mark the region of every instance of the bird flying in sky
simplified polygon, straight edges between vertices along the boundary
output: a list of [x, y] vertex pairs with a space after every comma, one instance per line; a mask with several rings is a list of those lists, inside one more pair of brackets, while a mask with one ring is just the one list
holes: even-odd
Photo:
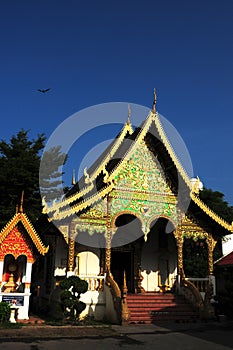
[[51, 89], [49, 88], [45, 89], [38, 89], [39, 92], [45, 93], [49, 91]]

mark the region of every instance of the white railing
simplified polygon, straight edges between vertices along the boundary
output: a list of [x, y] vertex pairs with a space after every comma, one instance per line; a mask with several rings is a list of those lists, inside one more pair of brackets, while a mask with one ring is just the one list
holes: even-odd
[[88, 284], [88, 291], [103, 291], [104, 289], [105, 279], [105, 275], [101, 276], [91, 275], [81, 275], [83, 274], [77, 276], [83, 280], [85, 280]]
[[211, 282], [213, 286], [213, 296], [216, 295], [216, 290], [215, 277], [213, 276], [209, 276], [211, 277], [202, 278], [186, 278], [186, 280], [188, 280], [194, 284], [201, 294], [202, 293], [206, 293], [208, 289], [210, 282], [210, 278], [211, 278]]
[[209, 285], [209, 279], [208, 277], [206, 278], [186, 278], [186, 280], [188, 280], [194, 284], [199, 291], [200, 292], [204, 292], [205, 294], [207, 290]]

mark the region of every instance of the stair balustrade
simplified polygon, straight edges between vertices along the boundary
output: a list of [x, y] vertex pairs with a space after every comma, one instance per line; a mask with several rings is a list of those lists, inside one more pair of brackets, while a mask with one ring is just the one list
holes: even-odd
[[85, 280], [88, 284], [88, 291], [102, 291], [104, 290], [104, 286], [106, 277], [105, 275], [101, 276], [91, 275], [79, 275], [77, 276], [83, 280]]

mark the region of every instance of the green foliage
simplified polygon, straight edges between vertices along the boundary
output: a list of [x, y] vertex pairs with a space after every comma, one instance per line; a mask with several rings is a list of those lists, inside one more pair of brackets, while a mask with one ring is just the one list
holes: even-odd
[[41, 201], [38, 182], [38, 172], [40, 161], [40, 153], [44, 146], [45, 138], [44, 134], [38, 135], [37, 140], [28, 140], [28, 131], [22, 130], [17, 135], [12, 137], [8, 144], [5, 140], [0, 141], [0, 191], [1, 195], [0, 206], [0, 210], [1, 214], [0, 221], [1, 226], [5, 225], [10, 218], [15, 214], [16, 207], [19, 203], [20, 198], [23, 190], [25, 192], [24, 201], [24, 208], [28, 213], [29, 217], [32, 221], [36, 219], [41, 212]]
[[[207, 277], [209, 273], [208, 264], [208, 248], [205, 240], [197, 240], [195, 241], [191, 238], [184, 240], [183, 255], [183, 262], [185, 275], [188, 277], [199, 278], [203, 278]], [[215, 261], [222, 256], [221, 241], [216, 244], [213, 254], [213, 260]]]
[[[208, 251], [207, 246], [205, 240], [201, 240], [195, 241], [192, 239], [185, 239], [184, 243], [183, 252], [183, 257], [184, 271], [186, 276], [189, 277], [205, 278], [208, 274]], [[216, 191], [212, 191], [211, 189], [204, 188], [199, 194], [202, 201], [217, 214], [224, 219], [229, 223], [233, 221], [233, 207], [228, 204], [224, 199], [224, 195], [220, 192]], [[217, 244], [214, 250], [213, 255], [213, 260], [215, 261], [221, 257], [222, 255], [221, 239]]]
[[23, 207], [33, 224], [41, 214], [42, 204], [39, 181], [40, 177], [43, 185], [53, 187], [54, 191], [61, 181], [56, 181], [60, 174], [58, 170], [59, 166], [64, 163], [66, 159], [65, 155], [61, 154], [60, 148], [51, 150], [51, 155], [48, 151], [45, 155], [50, 161], [50, 168], [39, 176], [40, 163], [42, 151], [44, 148], [46, 138], [44, 134], [39, 134], [36, 139], [32, 139], [30, 140], [28, 135], [29, 131], [22, 130], [17, 133], [17, 135], [13, 135], [8, 143], [2, 139], [0, 142], [0, 191], [1, 195], [0, 200], [0, 210], [1, 214], [0, 219], [0, 228], [4, 226], [12, 217], [15, 213], [16, 207], [19, 203], [22, 192], [24, 191], [24, 200]]
[[63, 307], [64, 311], [64, 313], [69, 319], [73, 321], [77, 321], [82, 311], [84, 311], [86, 304], [79, 300], [82, 293], [85, 293], [88, 289], [88, 283], [77, 276], [71, 276], [61, 281], [60, 286], [60, 287], [62, 291], [60, 296], [61, 298], [61, 303]]
[[184, 241], [183, 254], [183, 262], [185, 275], [188, 277], [199, 278], [204, 278], [209, 275], [208, 274], [208, 255], [207, 246], [205, 242], [203, 241], [195, 241], [192, 239], [185, 239]]
[[224, 194], [218, 191], [214, 191], [210, 189], [204, 188], [200, 193], [200, 199], [210, 208], [217, 213], [220, 217], [224, 219], [228, 222], [231, 223], [233, 220], [233, 206], [230, 206], [227, 201], [224, 200]]
[[7, 323], [9, 322], [11, 309], [10, 306], [10, 304], [5, 302], [0, 302], [0, 324]]

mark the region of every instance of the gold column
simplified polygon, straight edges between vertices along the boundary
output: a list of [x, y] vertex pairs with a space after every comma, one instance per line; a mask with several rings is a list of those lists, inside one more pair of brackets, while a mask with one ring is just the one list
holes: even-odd
[[179, 295], [180, 293], [180, 289], [183, 278], [185, 277], [183, 267], [183, 244], [184, 240], [181, 228], [179, 225], [174, 232], [174, 236], [176, 240], [177, 246], [177, 272], [176, 287], [176, 291]]
[[213, 253], [215, 246], [217, 242], [213, 239], [212, 235], [209, 234], [207, 238], [208, 254], [208, 263], [209, 275], [213, 275]]
[[177, 227], [177, 228], [174, 233], [175, 239], [176, 237], [177, 247], [177, 252], [178, 262], [177, 260], [178, 275], [184, 277], [183, 262], [183, 247], [184, 239], [180, 227]]
[[112, 236], [111, 229], [107, 228], [107, 232], [105, 236], [106, 241], [105, 256], [105, 272], [110, 272], [111, 258], [111, 238]]
[[110, 217], [110, 210], [112, 198], [108, 196], [107, 201], [107, 232], [105, 236], [106, 241], [105, 256], [105, 273], [110, 273], [111, 259], [111, 247], [112, 231]]
[[71, 222], [70, 226], [69, 224], [69, 229], [68, 250], [68, 264], [67, 268], [68, 272], [72, 272], [74, 269], [74, 262], [75, 244], [75, 223]]
[[104, 275], [105, 263], [105, 249], [101, 248], [100, 249], [100, 270], [99, 274], [100, 276]]

